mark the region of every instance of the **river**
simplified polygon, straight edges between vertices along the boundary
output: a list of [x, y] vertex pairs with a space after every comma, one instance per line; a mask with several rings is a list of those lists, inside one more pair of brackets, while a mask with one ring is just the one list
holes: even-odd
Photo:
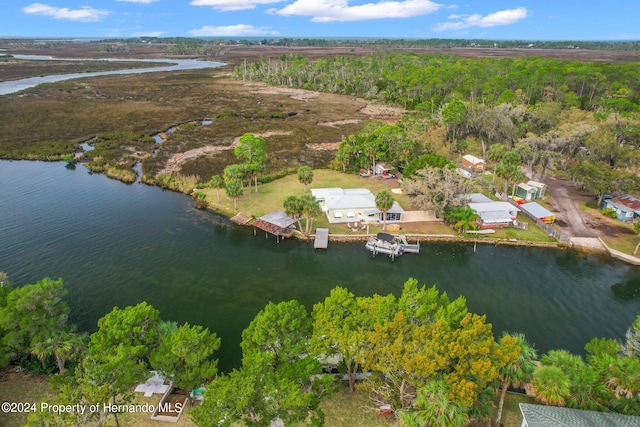
[[337, 285], [345, 286], [357, 295], [399, 293], [408, 276], [448, 292], [452, 298], [464, 295], [472, 312], [486, 314], [497, 335], [504, 330], [524, 332], [541, 352], [560, 347], [581, 354], [585, 343], [597, 336], [621, 338], [640, 310], [640, 270], [603, 257], [553, 249], [478, 245], [475, 251], [473, 245], [423, 243], [421, 254], [401, 256], [394, 261], [382, 256], [373, 259], [362, 244], [330, 244], [328, 250], [314, 250], [312, 244], [291, 239], [279, 243], [259, 233], [255, 237], [251, 228], [238, 226], [213, 213], [196, 210], [190, 197], [141, 184], [127, 185], [99, 174], [91, 174], [82, 166], [69, 170], [63, 163], [0, 161], [0, 271], [5, 271], [15, 285], [30, 284], [46, 276], [63, 278], [69, 291], [67, 300], [71, 308], [71, 320], [84, 330], [94, 331], [97, 320], [116, 306], [123, 307], [145, 301], [159, 309], [163, 319], [205, 325], [222, 337], [221, 351], [217, 352], [222, 370], [239, 365], [241, 332], [268, 301], [277, 302], [296, 298], [310, 309]]
[[10, 81], [0, 82], [0, 95], [5, 95], [18, 92], [45, 83], [52, 83], [66, 80], [99, 76], [106, 75], [116, 75], [179, 71], [218, 67], [225, 65], [224, 63], [191, 59], [184, 60], [162, 59], [126, 59], [104, 58], [99, 59], [85, 58], [58, 58], [50, 56], [36, 55], [17, 55], [11, 55], [17, 59], [25, 60], [48, 61], [97, 61], [120, 62], [133, 62], [166, 63], [171, 65], [147, 68], [127, 69], [108, 71], [64, 74], [33, 77]]

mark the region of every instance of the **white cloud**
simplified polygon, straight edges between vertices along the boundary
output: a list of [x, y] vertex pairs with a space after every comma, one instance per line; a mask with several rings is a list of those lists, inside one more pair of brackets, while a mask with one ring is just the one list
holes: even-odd
[[298, 0], [279, 10], [271, 9], [270, 13], [286, 16], [312, 16], [311, 22], [340, 22], [392, 18], [405, 18], [429, 14], [437, 11], [443, 6], [428, 0], [412, 0], [390, 1], [382, 0], [375, 3], [368, 3], [349, 7], [349, 0]]
[[449, 19], [460, 19], [460, 21], [454, 22], [449, 22], [437, 24], [433, 27], [433, 31], [440, 31], [459, 30], [472, 27], [489, 27], [513, 24], [527, 17], [530, 11], [523, 7], [518, 7], [520, 8], [500, 11], [484, 16], [477, 14], [469, 15], [465, 17], [457, 15], [453, 15], [449, 16]]
[[116, 0], [114, 1], [123, 2], [137, 3], [146, 4], [150, 4], [150, 3], [158, 1], [159, 0]]
[[224, 36], [252, 36], [275, 35], [280, 34], [276, 31], [271, 30], [267, 27], [256, 27], [251, 25], [241, 24], [225, 26], [205, 26], [199, 29], [191, 30], [188, 33], [193, 36], [207, 37]]
[[254, 9], [259, 5], [263, 5], [283, 2], [284, 0], [192, 0], [190, 4], [194, 6], [206, 6], [211, 7], [218, 11], [232, 11]]
[[74, 21], [87, 22], [96, 22], [109, 15], [111, 13], [106, 10], [96, 9], [89, 6], [83, 6], [79, 9], [59, 8], [40, 3], [34, 3], [23, 8], [22, 11], [26, 14], [30, 14], [48, 16], [58, 19], [62, 19]]

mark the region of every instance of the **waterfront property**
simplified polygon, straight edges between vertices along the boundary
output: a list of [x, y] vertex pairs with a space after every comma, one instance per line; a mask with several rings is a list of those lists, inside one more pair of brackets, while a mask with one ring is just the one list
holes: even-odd
[[631, 222], [636, 218], [640, 217], [640, 199], [637, 198], [630, 195], [623, 195], [623, 196], [612, 198], [604, 201], [603, 208], [610, 208], [616, 211], [617, 219], [624, 222]]
[[517, 214], [521, 210], [507, 202], [500, 202], [490, 201], [492, 202], [470, 203], [467, 205], [479, 215], [477, 221], [479, 228], [483, 229], [509, 227], [517, 218]]
[[[330, 223], [344, 223], [364, 221], [365, 222], [376, 222], [384, 220], [383, 213], [376, 207], [375, 196], [370, 190], [362, 188], [349, 189], [335, 188], [320, 188], [318, 189], [311, 189], [311, 193], [318, 201], [324, 213], [325, 212]], [[386, 213], [386, 222], [401, 222], [404, 211], [402, 207], [395, 201], [393, 205]]]

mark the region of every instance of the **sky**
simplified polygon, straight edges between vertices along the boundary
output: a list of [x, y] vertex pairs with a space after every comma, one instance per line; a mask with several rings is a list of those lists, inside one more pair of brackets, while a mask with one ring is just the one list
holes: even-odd
[[512, 0], [462, 0], [458, 2], [431, 0], [44, 0], [40, 2], [13, 0], [1, 0], [0, 37], [135, 37], [144, 36], [167, 37], [257, 37], [266, 38], [289, 37], [367, 37], [390, 38], [468, 38], [505, 40], [640, 40], [640, 0]]

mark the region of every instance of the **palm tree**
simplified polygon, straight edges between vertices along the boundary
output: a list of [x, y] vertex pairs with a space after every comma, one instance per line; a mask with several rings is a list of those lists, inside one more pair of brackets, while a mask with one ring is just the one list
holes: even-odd
[[224, 181], [222, 177], [219, 175], [216, 175], [212, 176], [209, 182], [209, 187], [215, 189], [216, 189], [217, 196], [218, 200], [218, 204], [220, 204], [220, 194], [219, 190], [225, 187]]
[[433, 427], [459, 427], [468, 425], [468, 412], [469, 408], [454, 401], [448, 395], [448, 386], [443, 379], [439, 378], [428, 381], [427, 385], [419, 390], [416, 402], [417, 411], [407, 412], [401, 413], [401, 419], [406, 427], [422, 427], [426, 425]]
[[302, 166], [297, 170], [298, 176], [298, 181], [304, 185], [304, 191], [302, 192], [306, 193], [307, 185], [311, 183], [313, 180], [313, 170], [311, 167], [307, 166]]
[[229, 179], [225, 184], [225, 191], [228, 197], [232, 198], [234, 203], [234, 209], [237, 210], [237, 201], [239, 197], [243, 195], [243, 189], [241, 181], [237, 179]]
[[50, 336], [45, 339], [33, 343], [31, 349], [31, 353], [37, 357], [41, 362], [43, 369], [45, 368], [45, 360], [51, 356], [55, 356], [57, 366], [60, 373], [64, 373], [67, 360], [78, 360], [81, 354], [83, 354], [86, 346], [86, 334], [79, 334], [72, 329], [64, 329], [60, 330], [52, 331]]
[[303, 204], [300, 198], [296, 196], [288, 196], [284, 201], [283, 206], [286, 214], [291, 217], [297, 221], [299, 230], [303, 232], [300, 218], [303, 214], [304, 208]]
[[535, 371], [533, 379], [533, 383], [536, 393], [536, 399], [540, 400], [543, 404], [558, 406], [565, 406], [565, 397], [569, 395], [570, 391], [570, 379], [568, 375], [564, 373], [562, 369], [556, 366], [542, 366]]
[[314, 196], [310, 195], [304, 195], [300, 198], [300, 202], [302, 206], [302, 213], [305, 218], [305, 234], [309, 234], [312, 228], [313, 220], [321, 215], [322, 211], [317, 201]]
[[478, 228], [476, 220], [479, 216], [475, 211], [468, 206], [463, 207], [458, 207], [445, 210], [445, 218], [454, 228], [458, 229], [461, 233], [465, 233], [467, 229], [474, 229]]
[[375, 198], [376, 207], [382, 212], [383, 216], [383, 231], [386, 230], [387, 211], [392, 207], [394, 203], [394, 199], [391, 193], [386, 190], [378, 192]]
[[537, 365], [536, 364], [537, 352], [528, 342], [523, 333], [516, 333], [512, 334], [505, 332], [502, 338], [510, 336], [516, 339], [515, 345], [519, 348], [517, 359], [512, 363], [508, 364], [501, 368], [498, 375], [502, 388], [499, 403], [497, 416], [495, 422], [496, 426], [500, 426], [504, 402], [508, 387], [512, 385], [516, 387], [531, 381]]

